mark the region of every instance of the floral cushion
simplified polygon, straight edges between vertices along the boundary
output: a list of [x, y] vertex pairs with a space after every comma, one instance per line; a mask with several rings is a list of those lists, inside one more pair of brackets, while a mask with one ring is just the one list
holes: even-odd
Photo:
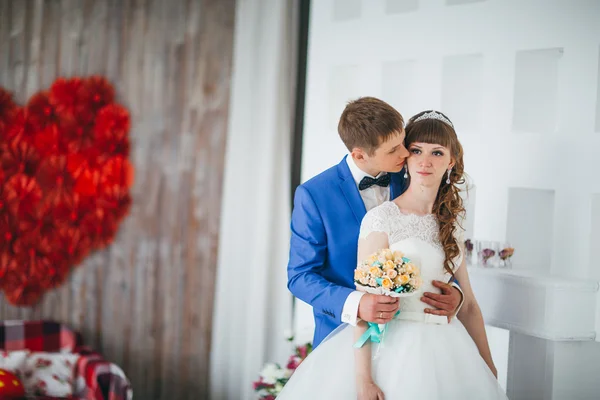
[[80, 356], [78, 354], [60, 353], [34, 352], [26, 358], [23, 370], [22, 377], [23, 384], [28, 395], [47, 396], [52, 396], [62, 398], [69, 398], [73, 393], [73, 382], [77, 360]]
[[25, 351], [14, 351], [10, 352], [4, 351], [0, 351], [0, 369], [4, 369], [13, 373], [18, 376], [21, 376], [24, 368], [27, 357], [29, 355], [29, 351], [23, 350]]

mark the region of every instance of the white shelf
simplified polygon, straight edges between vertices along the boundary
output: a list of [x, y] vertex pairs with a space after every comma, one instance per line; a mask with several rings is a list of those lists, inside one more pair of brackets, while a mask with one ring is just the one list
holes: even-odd
[[518, 270], [510, 269], [488, 268], [471, 265], [468, 269], [472, 286], [483, 314], [486, 324], [531, 336], [554, 341], [592, 341], [597, 339], [596, 314], [600, 286], [598, 281], [578, 279], [567, 279], [533, 270], [523, 269], [520, 265]]

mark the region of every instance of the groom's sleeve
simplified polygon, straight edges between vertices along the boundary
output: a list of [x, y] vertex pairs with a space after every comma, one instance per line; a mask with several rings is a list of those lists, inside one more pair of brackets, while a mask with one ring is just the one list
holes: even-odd
[[461, 300], [452, 317], [455, 317], [459, 312], [464, 302], [464, 294], [462, 290], [459, 285], [458, 280], [454, 279], [450, 284], [452, 286], [456, 288], [461, 294]]
[[291, 224], [290, 256], [287, 270], [288, 274], [288, 288], [296, 297], [311, 305], [316, 312], [329, 316], [337, 322], [341, 322], [342, 309], [347, 297], [355, 290], [329, 282], [322, 274], [327, 254], [327, 238], [321, 214], [308, 189], [301, 185], [296, 189]]
[[353, 326], [356, 326], [358, 322], [358, 313], [360, 301], [365, 292], [359, 291], [353, 291], [347, 298], [344, 304], [342, 312], [342, 316], [341, 320], [343, 323], [347, 323]]

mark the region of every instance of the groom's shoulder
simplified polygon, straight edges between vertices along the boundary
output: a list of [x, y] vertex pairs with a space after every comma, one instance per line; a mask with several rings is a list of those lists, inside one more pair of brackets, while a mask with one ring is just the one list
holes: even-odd
[[331, 167], [324, 171], [316, 175], [304, 183], [304, 185], [309, 187], [322, 185], [323, 184], [333, 183], [339, 181], [338, 165]]
[[301, 203], [308, 199], [318, 207], [330, 204], [333, 198], [339, 189], [340, 178], [338, 171], [338, 166], [334, 166], [318, 174], [297, 187], [295, 191], [294, 199], [294, 203]]
[[328, 187], [334, 186], [338, 184], [340, 180], [338, 169], [338, 164], [316, 175], [302, 184], [300, 186], [312, 193], [315, 191], [319, 192]]

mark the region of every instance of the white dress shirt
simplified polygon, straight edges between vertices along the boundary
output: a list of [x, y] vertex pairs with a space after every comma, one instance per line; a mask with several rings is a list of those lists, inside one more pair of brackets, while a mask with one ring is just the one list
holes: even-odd
[[[367, 212], [372, 209], [390, 200], [390, 186], [384, 187], [378, 185], [374, 185], [359, 192], [364, 203]], [[343, 306], [341, 321], [355, 326], [357, 324], [359, 303], [365, 292], [357, 291], [353, 291], [347, 298]], [[387, 172], [383, 172], [375, 177], [370, 175], [359, 168], [354, 161], [350, 154], [345, 158], [358, 189], [359, 182], [365, 177], [378, 178]]]
[[[372, 209], [390, 200], [390, 186], [384, 187], [378, 185], [374, 185], [359, 192], [364, 203], [367, 212]], [[360, 301], [365, 292], [358, 291], [354, 291], [347, 297], [342, 310], [341, 322], [356, 326], [358, 319], [358, 310]], [[358, 188], [359, 183], [364, 177], [378, 178], [387, 172], [382, 172], [376, 177], [374, 177], [363, 171], [356, 165], [350, 153], [346, 158], [348, 166]], [[456, 311], [453, 316], [457, 314], [461, 307], [464, 301], [464, 294]], [[454, 281], [450, 284], [455, 287], [462, 293], [461, 289]]]

